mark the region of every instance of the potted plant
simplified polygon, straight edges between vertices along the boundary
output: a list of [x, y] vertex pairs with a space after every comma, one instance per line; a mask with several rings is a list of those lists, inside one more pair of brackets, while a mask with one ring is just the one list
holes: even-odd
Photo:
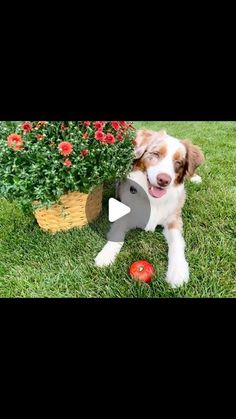
[[25, 207], [30, 205], [41, 228], [48, 231], [55, 232], [87, 224], [87, 219], [85, 207], [91, 208], [91, 219], [95, 219], [100, 214], [102, 199], [102, 184], [125, 176], [131, 168], [133, 157], [134, 129], [131, 123], [124, 121], [34, 121], [30, 122], [16, 123], [14, 131], [11, 124], [1, 124], [0, 129], [0, 194], [7, 199], [15, 200]]

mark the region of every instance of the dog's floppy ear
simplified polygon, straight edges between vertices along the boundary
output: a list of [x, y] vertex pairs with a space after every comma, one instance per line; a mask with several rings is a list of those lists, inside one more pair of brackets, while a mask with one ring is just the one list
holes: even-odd
[[135, 146], [134, 151], [135, 155], [135, 159], [140, 159], [146, 151], [151, 143], [156, 140], [160, 138], [160, 139], [167, 133], [164, 131], [160, 131], [156, 132], [151, 130], [145, 129], [140, 129], [142, 130], [138, 130], [137, 135], [135, 141]]
[[134, 149], [135, 159], [138, 159], [142, 157], [142, 156], [145, 152], [148, 146], [150, 140], [152, 136], [152, 132], [148, 130], [144, 129], [140, 129], [142, 130], [138, 130], [137, 133], [135, 141], [135, 145]]
[[194, 176], [195, 171], [204, 161], [204, 157], [203, 153], [199, 147], [191, 143], [191, 141], [187, 140], [182, 140], [181, 142], [185, 147], [187, 151], [186, 160], [187, 160], [186, 169], [186, 175], [190, 177]]

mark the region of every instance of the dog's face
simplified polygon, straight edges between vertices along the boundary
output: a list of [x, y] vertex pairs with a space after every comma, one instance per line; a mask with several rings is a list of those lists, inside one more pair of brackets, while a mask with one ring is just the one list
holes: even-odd
[[135, 153], [136, 159], [134, 163], [134, 170], [141, 170], [146, 173], [149, 186], [149, 194], [155, 198], [160, 198], [165, 195], [170, 188], [180, 185], [184, 180], [184, 175], [192, 176], [197, 167], [203, 162], [204, 158], [200, 149], [187, 140], [182, 141], [170, 136], [164, 131], [139, 130], [135, 142]]

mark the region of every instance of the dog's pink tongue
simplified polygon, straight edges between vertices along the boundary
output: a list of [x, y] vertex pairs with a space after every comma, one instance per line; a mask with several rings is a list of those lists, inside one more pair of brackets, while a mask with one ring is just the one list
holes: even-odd
[[160, 198], [164, 195], [166, 194], [166, 190], [153, 186], [152, 185], [149, 189], [149, 193], [154, 197], [156, 198]]

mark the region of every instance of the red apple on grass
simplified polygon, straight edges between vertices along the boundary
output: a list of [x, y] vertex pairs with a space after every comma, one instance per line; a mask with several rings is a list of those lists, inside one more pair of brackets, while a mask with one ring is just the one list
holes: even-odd
[[140, 260], [135, 262], [130, 266], [129, 270], [129, 274], [134, 280], [147, 283], [150, 283], [152, 279], [152, 277], [154, 273], [154, 268], [148, 261], [142, 260]]

